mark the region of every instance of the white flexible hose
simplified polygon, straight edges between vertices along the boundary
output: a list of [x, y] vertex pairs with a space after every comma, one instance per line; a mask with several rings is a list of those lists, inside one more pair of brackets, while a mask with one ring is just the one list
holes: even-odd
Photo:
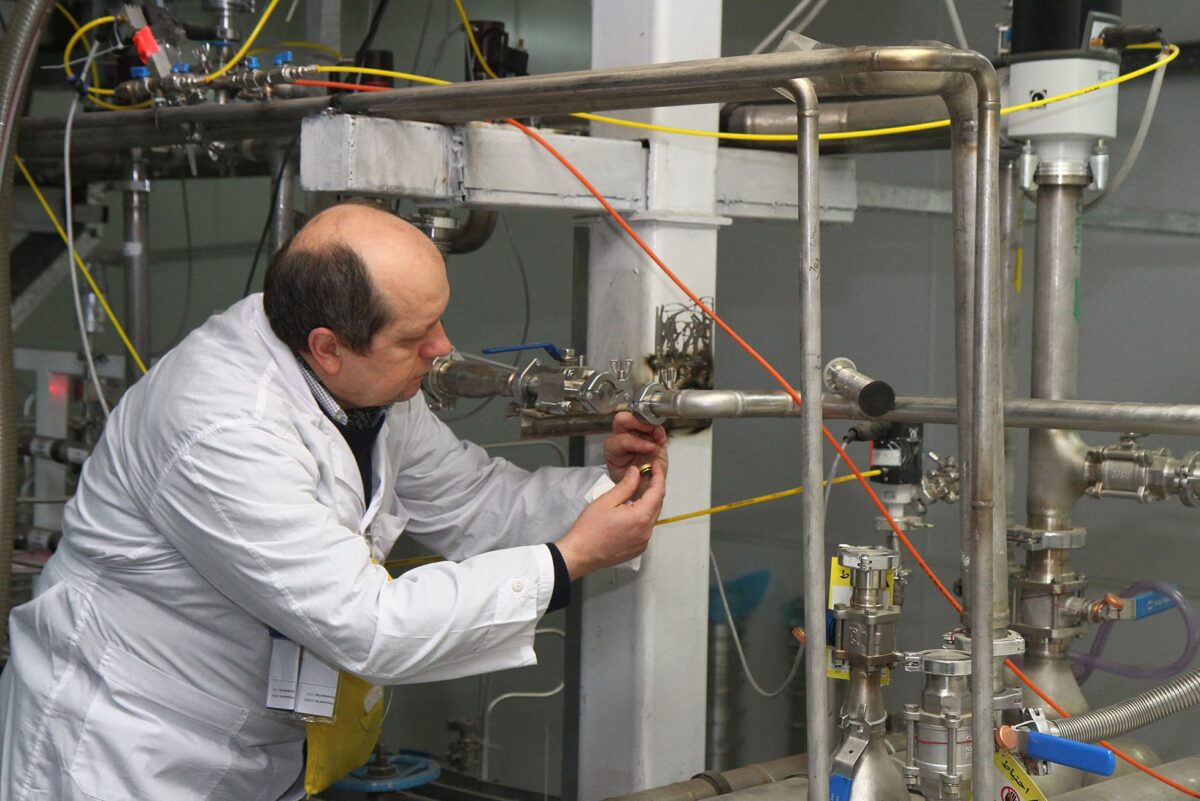
[[944, 0], [944, 2], [954, 33], [957, 44], [961, 49], [966, 50], [970, 49], [956, 5], [955, 0]]
[[749, 53], [753, 55], [759, 54], [767, 50], [775, 41], [779, 37], [785, 33], [794, 20], [800, 16], [815, 0], [800, 0], [790, 13], [754, 48]]
[[[80, 94], [75, 94], [66, 117], [63, 145], [65, 225], [67, 240], [68, 271], [70, 276], [75, 314], [89, 377], [94, 387], [99, 404], [106, 419], [110, 414], [110, 410], [99, 378], [86, 328], [80, 295], [80, 290], [77, 272], [74, 230], [71, 167], [71, 150], [73, 123], [80, 103]], [[98, 49], [94, 42], [80, 74], [86, 75]]]
[[[797, 676], [803, 661], [804, 646], [799, 647], [791, 668], [779, 687], [772, 691], [764, 690], [750, 669], [737, 629], [725, 591], [718, 564], [711, 546], [709, 550], [710, 560], [717, 588], [741, 668], [751, 688], [758, 694], [766, 698], [773, 698], [782, 693]], [[837, 469], [840, 463], [841, 455], [837, 453], [826, 481], [825, 504], [827, 509]]]
[[[1116, 193], [1131, 172], [1142, 150], [1153, 120], [1166, 70], [1161, 68], [1154, 72], [1153, 77], [1140, 123], [1134, 139], [1121, 165], [1104, 190], [1085, 204], [1084, 209], [1089, 210], [1111, 195]], [[1166, 58], [1168, 54], [1165, 51], [1159, 55], [1158, 60]]]

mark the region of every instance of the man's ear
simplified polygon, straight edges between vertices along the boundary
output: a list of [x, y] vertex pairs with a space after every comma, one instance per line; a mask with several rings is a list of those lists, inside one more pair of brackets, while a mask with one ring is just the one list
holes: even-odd
[[343, 346], [335, 333], [327, 327], [319, 327], [311, 330], [308, 336], [309, 353], [321, 370], [330, 375], [335, 375], [339, 373], [342, 366]]

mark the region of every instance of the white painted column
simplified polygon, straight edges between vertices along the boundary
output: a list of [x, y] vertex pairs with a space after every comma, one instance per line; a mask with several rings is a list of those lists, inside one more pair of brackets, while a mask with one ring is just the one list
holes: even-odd
[[[578, 800], [591, 801], [684, 779], [704, 769], [709, 522], [706, 518], [668, 526], [656, 533], [637, 574], [620, 568], [587, 577], [582, 587]], [[700, 296], [714, 296], [716, 286], [717, 228], [729, 220], [715, 216], [716, 140], [663, 135], [593, 124], [595, 136], [650, 139], [647, 174], [647, 210], [628, 219], [656, 253]], [[656, 309], [687, 299], [612, 222], [597, 218], [590, 226], [588, 304], [588, 362], [603, 365], [611, 358], [633, 358], [635, 381], [652, 379], [644, 358], [654, 351]], [[592, 0], [592, 64], [598, 68], [720, 56], [721, 0]], [[712, 447], [711, 431], [671, 437], [666, 515], [710, 506]], [[666, 125], [715, 130], [719, 121], [716, 105], [638, 111], [619, 115]], [[589, 462], [602, 460], [598, 441], [589, 444]]]

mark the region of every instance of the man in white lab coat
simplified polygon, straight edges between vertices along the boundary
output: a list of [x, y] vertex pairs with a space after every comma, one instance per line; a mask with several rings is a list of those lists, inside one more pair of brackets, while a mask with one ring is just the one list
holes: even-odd
[[[263, 290], [205, 322], [124, 395], [86, 466], [76, 495], [65, 511], [63, 541], [38, 583], [36, 598], [10, 615], [11, 660], [0, 681], [0, 801], [41, 799], [274, 801], [304, 796], [305, 725], [293, 715], [266, 707], [272, 650], [280, 641], [373, 684], [433, 681], [532, 664], [535, 625], [550, 606], [567, 602], [570, 580], [641, 554], [662, 504], [666, 465], [664, 432], [620, 414], [605, 447], [608, 468], [522, 470], [458, 439], [426, 409], [419, 387], [434, 358], [451, 350], [440, 320], [450, 295], [439, 252], [415, 228], [378, 208], [347, 203], [322, 212], [272, 261]], [[379, 564], [403, 531], [450, 560], [412, 570], [393, 581]], [[653, 464], [650, 479], [639, 477], [637, 467]]]

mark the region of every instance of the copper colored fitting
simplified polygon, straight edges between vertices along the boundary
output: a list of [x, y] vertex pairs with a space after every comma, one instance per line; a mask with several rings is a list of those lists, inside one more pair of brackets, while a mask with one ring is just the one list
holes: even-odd
[[1119, 611], [1123, 609], [1125, 604], [1123, 599], [1117, 596], [1113, 593], [1109, 591], [1106, 595], [1104, 600], [1105, 604]]
[[792, 637], [801, 645], [806, 644], [806, 634], [803, 628], [799, 627], [794, 627], [791, 632]]
[[995, 736], [996, 745], [1000, 750], [1007, 751], [1011, 751], [1017, 747], [1018, 743], [1018, 735], [1015, 729], [1009, 725], [1002, 725], [997, 730]]

